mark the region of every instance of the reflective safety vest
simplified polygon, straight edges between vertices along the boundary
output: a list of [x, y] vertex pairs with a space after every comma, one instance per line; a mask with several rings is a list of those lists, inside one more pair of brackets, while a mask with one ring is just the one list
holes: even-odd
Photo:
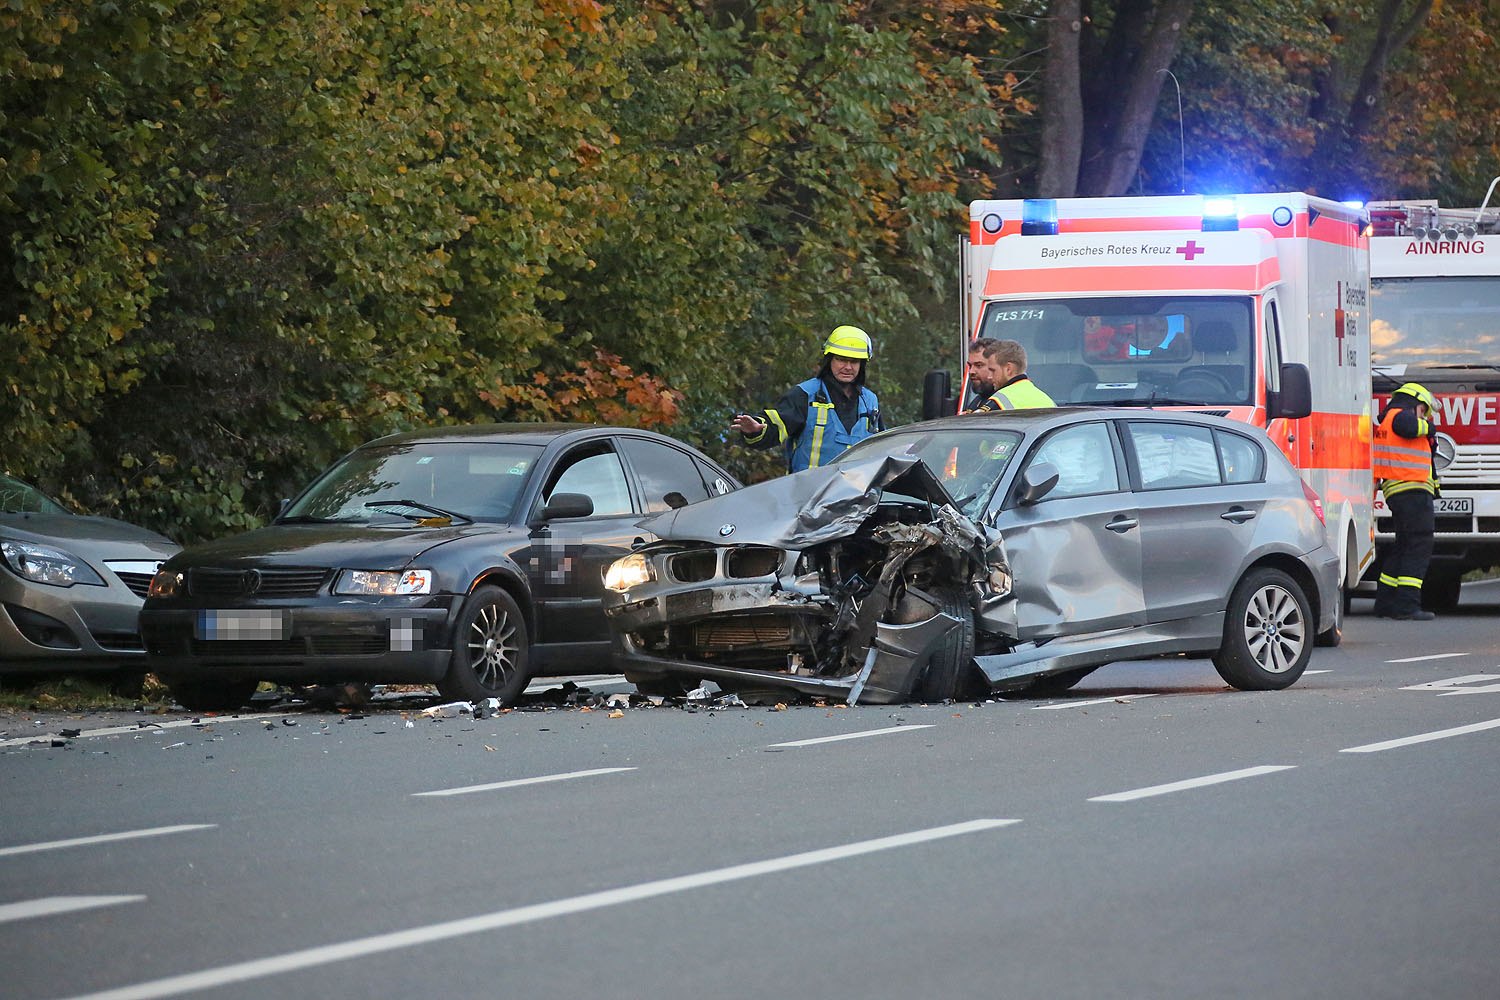
[[787, 440], [787, 456], [789, 472], [797, 472], [826, 465], [849, 447], [873, 434], [878, 420], [878, 400], [876, 394], [866, 387], [860, 387], [858, 399], [858, 415], [852, 430], [846, 428], [835, 411], [835, 405], [829, 398], [826, 387], [819, 378], [811, 378], [798, 385], [809, 397], [809, 411], [800, 435], [795, 441]]
[[1435, 492], [1431, 447], [1426, 438], [1408, 438], [1396, 433], [1391, 425], [1401, 409], [1392, 407], [1373, 430], [1372, 473], [1380, 481], [1382, 492], [1388, 497], [1395, 493], [1416, 489]]
[[1042, 408], [1052, 408], [1057, 405], [1052, 398], [1032, 382], [1028, 377], [1023, 377], [995, 392], [990, 398], [1001, 409]]

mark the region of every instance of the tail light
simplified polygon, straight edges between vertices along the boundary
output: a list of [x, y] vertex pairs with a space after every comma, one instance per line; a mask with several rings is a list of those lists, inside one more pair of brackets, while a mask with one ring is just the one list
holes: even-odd
[[1313, 509], [1320, 522], [1326, 525], [1324, 509], [1321, 499], [1316, 491], [1303, 480], [1301, 486], [1305, 497]]

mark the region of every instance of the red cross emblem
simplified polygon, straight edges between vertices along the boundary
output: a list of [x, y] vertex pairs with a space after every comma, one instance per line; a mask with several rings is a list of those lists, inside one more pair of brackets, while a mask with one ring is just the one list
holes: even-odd
[[1187, 261], [1192, 261], [1197, 254], [1206, 253], [1206, 249], [1198, 246], [1195, 241], [1190, 239], [1185, 246], [1177, 248], [1176, 252], [1184, 255]]

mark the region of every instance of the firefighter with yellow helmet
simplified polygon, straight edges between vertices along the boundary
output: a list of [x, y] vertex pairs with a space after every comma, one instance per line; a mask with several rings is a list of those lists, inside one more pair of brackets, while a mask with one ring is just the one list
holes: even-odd
[[1377, 616], [1403, 620], [1430, 620], [1435, 616], [1421, 607], [1421, 585], [1433, 550], [1434, 498], [1440, 491], [1434, 462], [1437, 406], [1434, 395], [1419, 383], [1406, 383], [1394, 391], [1373, 433], [1373, 471], [1394, 521], [1394, 541], [1382, 554], [1375, 606]]
[[865, 385], [866, 366], [873, 353], [872, 341], [866, 332], [851, 325], [840, 325], [825, 339], [823, 364], [817, 375], [790, 388], [773, 406], [761, 411], [761, 415], [737, 414], [729, 427], [742, 433], [747, 444], [759, 448], [783, 447], [789, 472], [796, 472], [828, 464], [851, 445], [884, 429], [876, 394]]

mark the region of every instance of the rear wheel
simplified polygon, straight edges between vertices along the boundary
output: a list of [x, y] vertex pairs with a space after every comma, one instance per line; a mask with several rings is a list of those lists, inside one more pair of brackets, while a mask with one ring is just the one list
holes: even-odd
[[476, 588], [463, 603], [453, 638], [453, 646], [448, 673], [436, 684], [440, 693], [446, 699], [472, 701], [495, 698], [503, 705], [513, 704], [529, 681], [529, 638], [524, 619], [514, 599], [501, 588], [487, 585]]
[[1249, 571], [1237, 585], [1227, 606], [1221, 647], [1212, 657], [1215, 667], [1226, 682], [1241, 690], [1270, 690], [1288, 687], [1298, 679], [1306, 668], [1313, 647], [1309, 604], [1301, 587], [1287, 574], [1277, 569], [1263, 567]]
[[232, 711], [248, 704], [258, 687], [258, 682], [254, 680], [237, 680], [169, 679], [168, 683], [173, 699], [189, 711]]
[[934, 588], [926, 594], [937, 606], [939, 611], [959, 618], [959, 624], [951, 629], [929, 659], [928, 666], [912, 695], [918, 700], [932, 702], [952, 700], [967, 692], [968, 674], [973, 665], [974, 625], [972, 612], [966, 592], [963, 587], [945, 586]]

